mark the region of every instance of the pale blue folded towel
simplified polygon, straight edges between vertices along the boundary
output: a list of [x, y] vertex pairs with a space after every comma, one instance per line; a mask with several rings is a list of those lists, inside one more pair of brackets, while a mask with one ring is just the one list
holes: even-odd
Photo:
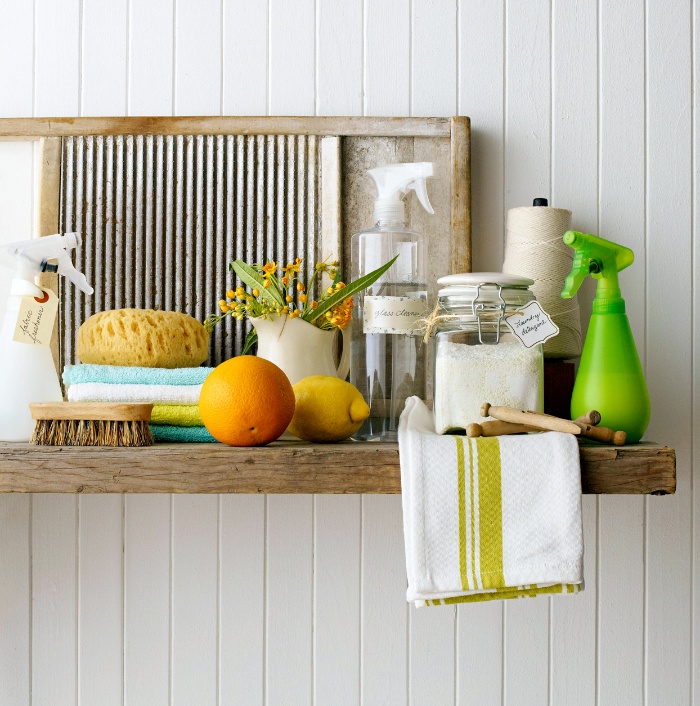
[[63, 381], [65, 385], [84, 383], [131, 384], [156, 385], [201, 385], [213, 369], [209, 367], [185, 368], [170, 369], [84, 364], [79, 365], [66, 365], [63, 374]]
[[150, 429], [153, 437], [156, 442], [191, 443], [203, 443], [216, 442], [216, 439], [209, 433], [205, 427], [188, 427], [165, 425], [150, 424]]

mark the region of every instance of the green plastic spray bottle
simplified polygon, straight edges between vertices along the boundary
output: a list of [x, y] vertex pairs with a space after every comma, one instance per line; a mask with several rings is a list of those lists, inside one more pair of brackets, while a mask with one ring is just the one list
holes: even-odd
[[637, 443], [646, 431], [650, 417], [650, 397], [619, 287], [618, 272], [633, 264], [634, 254], [632, 250], [599, 237], [568, 230], [563, 237], [564, 242], [575, 250], [572, 270], [566, 279], [562, 297], [569, 298], [574, 296], [588, 274], [598, 280], [596, 297], [593, 302], [592, 314], [573, 391], [571, 407], [572, 419], [594, 409], [601, 413], [601, 425], [626, 432], [628, 443]]

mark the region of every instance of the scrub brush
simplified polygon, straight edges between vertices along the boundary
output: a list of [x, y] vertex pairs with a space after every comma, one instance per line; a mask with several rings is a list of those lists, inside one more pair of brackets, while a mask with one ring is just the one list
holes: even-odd
[[29, 407], [36, 425], [30, 442], [38, 445], [63, 446], [92, 446], [135, 447], [148, 446], [153, 444], [149, 423], [153, 404], [136, 404], [47, 402], [45, 403], [30, 403]]

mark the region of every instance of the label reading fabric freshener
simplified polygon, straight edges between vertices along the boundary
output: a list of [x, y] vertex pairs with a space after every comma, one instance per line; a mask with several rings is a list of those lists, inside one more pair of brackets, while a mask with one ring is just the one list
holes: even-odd
[[421, 326], [421, 320], [426, 314], [426, 300], [410, 297], [384, 296], [365, 296], [364, 301], [363, 333], [405, 334], [412, 334], [418, 332]]
[[43, 297], [23, 296], [21, 300], [13, 341], [32, 345], [49, 346], [54, 325], [58, 310], [58, 298], [51, 290], [43, 289]]
[[513, 314], [505, 318], [505, 322], [511, 331], [519, 338], [526, 348], [531, 348], [536, 345], [541, 344], [559, 333], [559, 329], [537, 301], [533, 301], [523, 308], [520, 313]]

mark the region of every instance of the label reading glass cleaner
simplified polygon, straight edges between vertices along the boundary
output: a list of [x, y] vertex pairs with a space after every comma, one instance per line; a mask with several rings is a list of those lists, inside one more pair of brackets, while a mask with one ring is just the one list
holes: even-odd
[[363, 330], [364, 334], [373, 333], [396, 334], [410, 334], [417, 333], [421, 327], [421, 320], [426, 314], [426, 300], [409, 297], [387, 296], [364, 296], [364, 309]]
[[29, 296], [22, 296], [17, 321], [13, 337], [13, 341], [32, 345], [49, 346], [54, 325], [58, 310], [58, 298], [51, 290], [43, 289], [44, 296], [40, 298]]
[[537, 301], [533, 301], [526, 306], [518, 313], [506, 317], [505, 322], [511, 331], [519, 338], [526, 348], [531, 348], [536, 345], [541, 344], [559, 333], [559, 329]]

